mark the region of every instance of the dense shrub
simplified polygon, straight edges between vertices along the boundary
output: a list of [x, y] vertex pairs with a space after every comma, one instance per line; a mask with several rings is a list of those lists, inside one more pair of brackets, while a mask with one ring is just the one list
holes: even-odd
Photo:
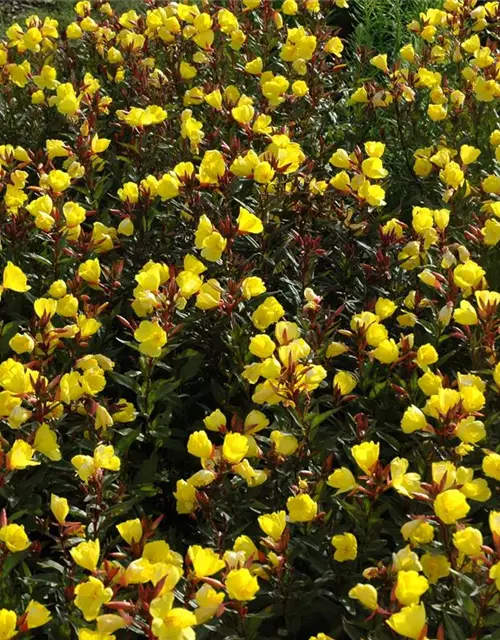
[[500, 3], [451, 0], [416, 14], [404, 32], [393, 15], [395, 55], [358, 46], [370, 27], [352, 29], [347, 0], [253, 0], [186, 3], [146, 0], [127, 12], [100, 0], [78, 2], [69, 26], [35, 16], [9, 27], [0, 46], [0, 228], [2, 283], [0, 353], [0, 639], [19, 637], [107, 639], [141, 636], [163, 640], [287, 638], [306, 639], [498, 639], [500, 592], [499, 302], [500, 180], [499, 72]]

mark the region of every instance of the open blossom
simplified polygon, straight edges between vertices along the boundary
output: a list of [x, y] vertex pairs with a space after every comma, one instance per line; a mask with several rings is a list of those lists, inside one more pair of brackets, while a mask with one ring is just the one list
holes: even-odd
[[0, 568], [1, 577], [0, 640], [29, 636], [107, 640], [137, 635], [162, 640], [257, 638], [478, 638], [495, 636], [500, 590], [500, 544], [498, 411], [500, 388], [500, 129], [498, 118], [500, 102], [500, 2], [491, 1], [362, 2], [358, 0], [243, 0], [236, 2], [153, 0], [74, 0], [60, 15], [58, 0], [41, 12], [23, 12], [11, 1], [0, 32]]

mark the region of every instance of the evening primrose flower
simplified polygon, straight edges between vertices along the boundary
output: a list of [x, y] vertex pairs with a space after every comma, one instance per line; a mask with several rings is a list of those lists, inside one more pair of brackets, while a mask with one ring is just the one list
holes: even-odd
[[416, 571], [410, 570], [412, 571], [399, 571], [397, 575], [397, 579], [395, 591], [395, 595], [400, 604], [405, 605], [418, 604], [420, 598], [429, 588], [429, 584], [426, 578], [420, 575]]
[[426, 616], [424, 604], [413, 604], [405, 606], [398, 612], [391, 615], [387, 622], [388, 626], [397, 633], [403, 636], [414, 640], [418, 640], [426, 623]]
[[225, 460], [226, 460], [232, 464], [238, 464], [246, 455], [249, 448], [249, 444], [247, 439], [244, 435], [237, 433], [229, 433], [226, 434], [222, 448], [222, 454]]
[[49, 610], [45, 606], [38, 602], [34, 600], [30, 600], [27, 607], [25, 611], [26, 619], [26, 624], [29, 629], [37, 628], [46, 624], [51, 620], [51, 615]]
[[299, 494], [301, 495], [289, 497], [286, 504], [289, 514], [290, 522], [308, 522], [312, 520], [316, 517], [318, 509], [318, 505], [308, 494]]
[[161, 353], [161, 349], [167, 342], [167, 334], [158, 324], [147, 320], [140, 322], [139, 326], [134, 333], [134, 337], [139, 343], [139, 351], [145, 355], [152, 357], [158, 357]]
[[55, 494], [51, 494], [50, 501], [50, 505], [51, 511], [54, 516], [59, 524], [61, 524], [65, 522], [69, 512], [69, 507], [67, 499], [60, 497]]
[[3, 271], [3, 279], [2, 283], [3, 289], [9, 289], [16, 292], [23, 293], [28, 291], [32, 288], [27, 285], [27, 277], [24, 272], [10, 261], [8, 261]]
[[378, 462], [380, 447], [379, 443], [375, 443], [371, 441], [369, 442], [364, 442], [359, 445], [355, 445], [351, 448], [351, 452], [358, 466], [367, 474], [371, 474], [374, 467]]
[[102, 606], [110, 601], [113, 595], [113, 591], [111, 587], [105, 588], [102, 582], [91, 575], [87, 581], [79, 584], [75, 587], [75, 606], [80, 610], [87, 621], [95, 620], [99, 614]]
[[261, 220], [255, 215], [250, 212], [246, 209], [242, 207], [240, 207], [239, 215], [237, 219], [238, 227], [238, 232], [242, 234], [247, 233], [257, 234], [262, 233], [263, 229], [263, 225]]
[[329, 476], [327, 480], [327, 484], [333, 488], [337, 489], [337, 494], [348, 492], [355, 488], [357, 485], [355, 478], [351, 471], [347, 467], [342, 467], [335, 470]]
[[373, 611], [377, 609], [378, 605], [378, 596], [377, 591], [373, 585], [367, 584], [358, 583], [355, 587], [351, 588], [348, 594], [350, 598], [358, 600], [364, 607], [368, 609]]
[[355, 536], [349, 532], [344, 534], [339, 534], [332, 537], [331, 542], [332, 546], [335, 548], [334, 559], [339, 562], [343, 562], [353, 560], [357, 557], [357, 541]]
[[401, 422], [401, 427], [404, 433], [408, 434], [414, 432], [418, 430], [422, 430], [426, 428], [427, 422], [426, 418], [424, 414], [417, 406], [412, 405], [406, 409], [403, 415]]
[[16, 553], [27, 549], [31, 544], [25, 530], [24, 525], [20, 525], [13, 523], [0, 527], [0, 541], [3, 542], [11, 553]]
[[483, 537], [480, 531], [473, 527], [468, 526], [455, 532], [453, 535], [453, 543], [456, 548], [463, 553], [471, 557], [478, 556], [481, 554], [483, 542]]
[[278, 512], [272, 513], [259, 516], [258, 521], [260, 527], [265, 534], [277, 542], [281, 538], [286, 526], [286, 515], [285, 511], [280, 511]]
[[35, 466], [41, 463], [32, 459], [35, 452], [33, 447], [23, 440], [17, 438], [7, 455], [7, 468], [13, 471], [25, 469], [30, 466]]
[[195, 575], [200, 578], [213, 575], [225, 567], [224, 561], [212, 549], [204, 548], [198, 545], [189, 547], [188, 556], [192, 564]]
[[466, 498], [463, 493], [456, 489], [449, 489], [437, 495], [434, 504], [434, 510], [436, 515], [446, 524], [454, 524], [460, 519], [464, 518], [470, 510], [470, 507], [467, 502]]
[[17, 633], [16, 627], [17, 621], [17, 614], [13, 611], [6, 609], [0, 609], [0, 627], [2, 635], [2, 640], [9, 640], [14, 637]]
[[388, 71], [387, 54], [379, 54], [370, 59], [370, 64], [377, 68], [385, 73], [389, 72]]
[[70, 550], [70, 553], [75, 563], [87, 570], [93, 572], [96, 570], [100, 552], [100, 544], [98, 539], [93, 541], [88, 541], [82, 542]]
[[225, 580], [225, 585], [228, 592], [229, 598], [239, 601], [249, 601], [254, 599], [259, 589], [259, 586], [257, 578], [251, 574], [249, 570], [245, 568], [235, 569], [230, 571]]
[[190, 454], [200, 458], [206, 458], [210, 457], [212, 450], [213, 446], [205, 431], [196, 431], [190, 435], [188, 441], [187, 445], [187, 449]]
[[335, 374], [333, 381], [334, 390], [338, 390], [341, 396], [347, 395], [353, 391], [357, 384], [357, 380], [354, 375], [348, 372], [344, 371], [340, 371]]

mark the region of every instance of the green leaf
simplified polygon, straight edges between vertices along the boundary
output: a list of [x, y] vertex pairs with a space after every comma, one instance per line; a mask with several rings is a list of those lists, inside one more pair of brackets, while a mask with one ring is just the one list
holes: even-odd
[[447, 635], [451, 640], [467, 640], [468, 636], [462, 629], [458, 624], [448, 613], [444, 613], [444, 622]]
[[135, 393], [139, 392], [138, 391], [138, 385], [136, 381], [132, 378], [122, 374], [115, 372], [109, 372], [107, 375], [114, 381], [118, 384], [129, 389]]

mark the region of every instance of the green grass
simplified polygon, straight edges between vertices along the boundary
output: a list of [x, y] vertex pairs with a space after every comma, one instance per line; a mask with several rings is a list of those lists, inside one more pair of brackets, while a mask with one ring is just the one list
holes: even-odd
[[426, 12], [430, 7], [437, 8], [441, 4], [435, 0], [351, 0], [350, 6], [356, 26], [354, 30], [353, 46], [365, 49], [375, 50], [381, 53], [395, 54], [404, 43], [408, 41], [408, 34], [407, 25], [422, 12]]

